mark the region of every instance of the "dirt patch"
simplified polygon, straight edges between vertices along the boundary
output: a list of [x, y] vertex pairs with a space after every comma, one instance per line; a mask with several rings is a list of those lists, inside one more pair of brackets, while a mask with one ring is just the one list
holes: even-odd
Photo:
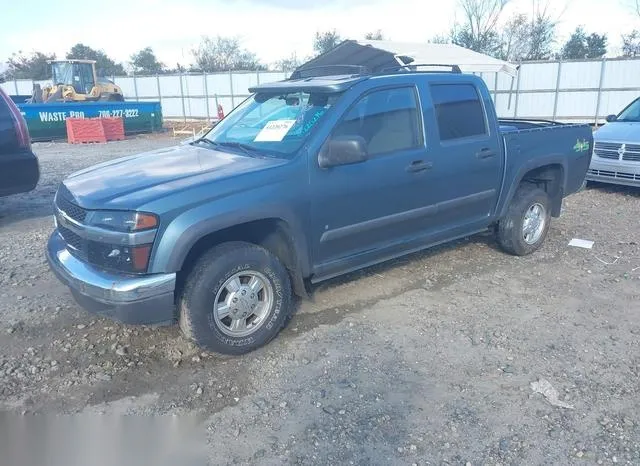
[[[310, 301], [302, 301], [290, 325], [268, 346], [244, 357], [230, 358], [204, 353], [185, 341], [176, 328], [127, 327], [89, 315], [77, 306], [47, 268], [42, 251], [52, 227], [50, 202], [58, 182], [73, 171], [111, 158], [177, 143], [165, 134], [94, 146], [72, 146], [62, 143], [34, 145], [42, 165], [43, 180], [34, 192], [0, 200], [0, 313], [5, 328], [0, 329], [0, 406], [9, 413], [122, 413], [197, 415], [212, 464], [579, 464], [640, 464], [640, 321], [640, 237], [638, 232], [639, 190], [593, 185], [566, 200], [562, 217], [553, 221], [548, 240], [542, 250], [526, 259], [501, 253], [490, 235], [479, 235], [321, 284]], [[530, 386], [541, 378], [551, 383], [561, 402], [574, 409], [555, 406]], [[567, 247], [572, 237], [596, 241], [592, 250]]]

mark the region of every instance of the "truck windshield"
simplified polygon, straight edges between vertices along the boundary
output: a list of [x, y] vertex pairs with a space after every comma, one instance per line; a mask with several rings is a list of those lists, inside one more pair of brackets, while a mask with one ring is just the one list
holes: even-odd
[[615, 121], [630, 122], [640, 122], [640, 98], [631, 104], [624, 110], [621, 113]]
[[208, 141], [228, 147], [241, 145], [246, 149], [251, 149], [268, 155], [289, 158], [301, 147], [314, 127], [334, 104], [341, 94], [294, 92], [285, 93], [258, 93], [246, 100], [203, 137]]

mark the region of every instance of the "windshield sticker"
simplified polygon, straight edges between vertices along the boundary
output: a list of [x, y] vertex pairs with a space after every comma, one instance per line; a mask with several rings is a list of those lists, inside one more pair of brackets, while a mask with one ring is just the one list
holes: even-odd
[[274, 121], [269, 121], [256, 137], [253, 142], [280, 142], [294, 125], [296, 121], [294, 120], [272, 120]]
[[573, 147], [576, 152], [584, 152], [588, 151], [590, 146], [589, 142], [583, 139], [581, 142], [581, 140], [577, 140], [577, 141], [574, 147]]

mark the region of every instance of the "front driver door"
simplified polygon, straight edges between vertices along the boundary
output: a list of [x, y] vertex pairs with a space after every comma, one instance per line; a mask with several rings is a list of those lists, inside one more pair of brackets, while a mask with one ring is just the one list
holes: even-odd
[[368, 160], [361, 163], [321, 169], [313, 157], [310, 166], [312, 243], [314, 247], [314, 275], [327, 278], [335, 272], [358, 267], [374, 260], [403, 239], [415, 235], [419, 219], [407, 217], [406, 213], [429, 202], [424, 197], [424, 169], [411, 169], [425, 159], [426, 152], [422, 118], [417, 89], [412, 84], [398, 87], [372, 90], [359, 98], [336, 125], [331, 137], [354, 135], [364, 137], [368, 147]]

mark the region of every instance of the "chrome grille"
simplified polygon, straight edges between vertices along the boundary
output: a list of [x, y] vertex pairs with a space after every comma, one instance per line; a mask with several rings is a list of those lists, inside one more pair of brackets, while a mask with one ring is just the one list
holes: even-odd
[[84, 247], [85, 241], [77, 234], [67, 228], [63, 226], [59, 225], [58, 230], [60, 234], [66, 243], [70, 252], [81, 257], [86, 257], [86, 248]]
[[640, 144], [605, 143], [601, 142], [596, 142], [594, 146], [594, 152], [598, 157], [607, 159], [627, 161], [640, 162]]
[[613, 159], [618, 160], [620, 156], [618, 152], [622, 145], [623, 144], [612, 143], [608, 143], [596, 142], [594, 146], [594, 152], [598, 157], [602, 158]]
[[58, 197], [56, 202], [58, 209], [65, 213], [67, 217], [68, 217], [80, 223], [84, 221], [86, 217], [86, 211], [80, 207], [68, 201], [67, 199]]

